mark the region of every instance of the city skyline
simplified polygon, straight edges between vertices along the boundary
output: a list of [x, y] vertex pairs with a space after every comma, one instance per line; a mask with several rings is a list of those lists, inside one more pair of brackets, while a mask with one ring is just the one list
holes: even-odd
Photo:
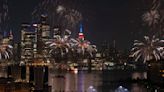
[[163, 86], [164, 82], [164, 32], [164, 0], [96, 0], [20, 0], [1, 0], [0, 3], [0, 91], [5, 92], [12, 92], [10, 91], [19, 92], [140, 92], [138, 91], [147, 92], [163, 92], [164, 90]]
[[[110, 1], [106, 0], [102, 1], [96, 0], [97, 1], [78, 0], [74, 2], [74, 0], [69, 1], [71, 2], [66, 2], [67, 6], [69, 4], [69, 7], [73, 7], [77, 8], [78, 11], [82, 13], [83, 18], [84, 30], [84, 35], [85, 33], [87, 39], [91, 41], [99, 47], [100, 47], [103, 42], [109, 42], [111, 45], [115, 39], [116, 43], [116, 46], [120, 49], [130, 49], [132, 46], [133, 40], [136, 39], [140, 38], [140, 34], [145, 33], [142, 28], [138, 28], [142, 26], [140, 23], [141, 21], [142, 9], [142, 0], [136, 1], [134, 2], [128, 0], [120, 1], [121, 0], [113, 1], [115, 0]], [[24, 1], [19, 0], [15, 1], [8, 1], [9, 5], [9, 14], [10, 18], [11, 28], [14, 32], [16, 43], [20, 38], [16, 35], [20, 34], [20, 27], [21, 23], [27, 22], [30, 23], [31, 21], [31, 14], [34, 9], [40, 2], [39, 0], [31, 1], [33, 0]], [[76, 32], [77, 30], [76, 34], [79, 30], [77, 27]], [[70, 5], [69, 3], [73, 3], [74, 4]], [[140, 3], [136, 5], [136, 2]], [[140, 5], [141, 7], [139, 8]]]

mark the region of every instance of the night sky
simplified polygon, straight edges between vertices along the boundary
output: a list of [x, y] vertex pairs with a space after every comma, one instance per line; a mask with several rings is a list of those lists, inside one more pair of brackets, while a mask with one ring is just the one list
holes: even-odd
[[[104, 42], [108, 42], [112, 45], [113, 40], [116, 40], [116, 44], [119, 49], [129, 49], [132, 45], [134, 39], [138, 39], [142, 37], [143, 31], [142, 27], [141, 16], [145, 10], [143, 7], [145, 2], [143, 1], [145, 0], [75, 0], [68, 4], [71, 6], [69, 7], [74, 6], [82, 13], [84, 22], [84, 28], [86, 39], [90, 40], [93, 44], [95, 44], [99, 46]], [[14, 32], [16, 42], [20, 38], [17, 36], [20, 32], [20, 24], [26, 22], [30, 22], [31, 20], [31, 14], [35, 6], [37, 6], [40, 1], [43, 1], [41, 0], [8, 0], [9, 2], [9, 12], [11, 23], [12, 28]]]

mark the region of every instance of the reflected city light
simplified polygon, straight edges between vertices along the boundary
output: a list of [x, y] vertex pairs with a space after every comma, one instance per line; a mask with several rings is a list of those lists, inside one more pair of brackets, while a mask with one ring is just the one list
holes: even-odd
[[73, 68], [75, 69], [73, 70], [76, 75], [78, 73], [78, 69], [77, 68]]
[[128, 89], [122, 86], [120, 86], [113, 92], [129, 92]]
[[145, 72], [142, 73], [138, 72], [134, 72], [132, 75], [132, 79], [147, 79], [147, 73]]
[[[163, 86], [164, 71], [163, 67], [164, 51], [164, 42], [163, 37], [164, 23], [164, 0], [141, 0], [135, 0], [135, 3], [129, 2], [131, 0], [120, 0], [121, 2], [110, 0], [103, 1], [103, 0], [77, 0], [29, 0], [29, 3], [17, 2], [13, 0], [1, 0], [0, 3], [0, 92], [157, 92], [164, 89]], [[150, 32], [141, 32], [141, 30], [150, 30]], [[30, 23], [26, 23], [22, 19], [26, 19]], [[14, 9], [9, 13], [9, 7]], [[30, 14], [21, 14], [23, 13], [32, 13]], [[142, 22], [145, 22], [142, 28]], [[27, 9], [32, 11], [24, 11]], [[141, 16], [143, 20], [139, 20]], [[16, 7], [13, 8], [14, 3]], [[15, 17], [19, 19], [12, 19]], [[8, 15], [12, 13], [12, 16]], [[105, 15], [111, 15], [109, 16], [103, 16]], [[20, 21], [23, 23], [20, 25]], [[132, 32], [131, 29], [135, 29]], [[123, 32], [126, 35], [122, 35]]]
[[97, 92], [97, 91], [93, 86], [89, 86], [89, 89], [88, 87], [87, 92]]

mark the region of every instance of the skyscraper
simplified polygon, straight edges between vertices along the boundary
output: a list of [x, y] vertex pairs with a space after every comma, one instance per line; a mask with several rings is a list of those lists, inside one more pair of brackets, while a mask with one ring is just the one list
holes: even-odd
[[45, 86], [48, 86], [48, 67], [47, 58], [49, 57], [48, 52], [48, 47], [44, 43], [50, 39], [50, 27], [47, 23], [46, 25], [46, 20], [47, 16], [43, 15], [41, 15], [41, 18], [39, 23], [34, 24], [30, 25], [28, 24], [22, 24], [21, 37], [21, 60], [20, 64], [22, 69], [21, 68], [22, 73], [20, 74], [22, 74], [21, 78], [26, 81], [33, 84], [35, 90], [44, 90]]
[[82, 40], [84, 40], [83, 27], [82, 22], [80, 25], [80, 30], [78, 38]]

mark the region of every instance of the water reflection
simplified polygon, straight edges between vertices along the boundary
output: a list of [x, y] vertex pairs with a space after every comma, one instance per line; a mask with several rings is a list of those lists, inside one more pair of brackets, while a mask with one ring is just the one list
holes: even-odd
[[132, 79], [147, 79], [147, 73], [145, 72], [133, 72], [132, 75]]
[[143, 87], [143, 86], [136, 83], [134, 83], [133, 85], [132, 83], [131, 91], [129, 92], [149, 92], [146, 90], [147, 89]]
[[[76, 74], [71, 72], [61, 73], [54, 72], [49, 74], [49, 83], [52, 87], [52, 92], [61, 92], [59, 91], [66, 92], [93, 92], [88, 90], [91, 90], [90, 87], [93, 87], [94, 92], [102, 92], [102, 84], [103, 86], [102, 72], [100, 71], [96, 71], [89, 73], [86, 71], [81, 71]], [[145, 88], [143, 86], [136, 84], [126, 84], [125, 82], [125, 84], [130, 92], [147, 92]], [[146, 73], [138, 72], [134, 72], [131, 77], [133, 78], [131, 79], [138, 79], [136, 78], [145, 79], [146, 77]], [[119, 83], [114, 83], [113, 82], [112, 87], [106, 87], [110, 90], [106, 91], [107, 92], [114, 92], [114, 90], [118, 87]], [[116, 76], [110, 75], [110, 79], [112, 76], [113, 78]], [[123, 76], [127, 76], [125, 75], [120, 75]], [[110, 88], [114, 87], [113, 88], [113, 89]], [[103, 89], [103, 92], [106, 92], [104, 91]], [[109, 84], [108, 86], [110, 86]], [[116, 86], [113, 86], [114, 85]]]
[[101, 85], [101, 81], [100, 74], [98, 73], [89, 73], [82, 71], [81, 71], [77, 74], [76, 74], [69, 72], [61, 74], [57, 73], [50, 73], [49, 79], [50, 79], [49, 83], [50, 83], [51, 86], [52, 84], [52, 92], [60, 91], [69, 92], [75, 91], [78, 92], [86, 92], [88, 88], [92, 85], [94, 88], [95, 89], [99, 89], [97, 88]]
[[[128, 72], [124, 71], [110, 71], [106, 73], [105, 73], [101, 71], [93, 71], [89, 73], [88, 71], [79, 71], [78, 73], [70, 72], [64, 72], [52, 70], [50, 70], [49, 75], [49, 85], [52, 86], [52, 92], [93, 92], [91, 91], [98, 92], [112, 92], [120, 86], [122, 86], [126, 88], [131, 92], [149, 92], [144, 88], [145, 87], [136, 83], [133, 83], [133, 84], [125, 82], [121, 83], [118, 81], [116, 81], [120, 78], [126, 81], [126, 77], [130, 78], [129, 77], [129, 76], [133, 79], [146, 79], [147, 77], [147, 73], [145, 72], [136, 72], [132, 71]], [[0, 77], [7, 77], [7, 68], [5, 67], [1, 67], [0, 70]], [[21, 69], [19, 68], [12, 68], [14, 69], [12, 73], [16, 75], [17, 75], [15, 78], [18, 76], [20, 76], [20, 70], [19, 72], [17, 71], [17, 72], [14, 70], [19, 70]], [[106, 81], [107, 80], [109, 81]]]
[[0, 77], [7, 77], [7, 70], [6, 66], [1, 66], [0, 69]]

